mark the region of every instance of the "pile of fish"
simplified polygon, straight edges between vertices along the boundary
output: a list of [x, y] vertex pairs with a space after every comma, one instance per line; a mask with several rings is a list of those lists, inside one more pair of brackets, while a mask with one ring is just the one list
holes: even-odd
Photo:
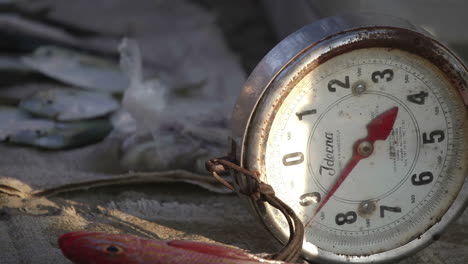
[[117, 59], [117, 44], [119, 39], [114, 36], [106, 36], [49, 20], [40, 15], [46, 11], [39, 5], [32, 5], [28, 2], [16, 1], [1, 1], [0, 6], [0, 36], [2, 40], [0, 47], [0, 141], [10, 143], [54, 150], [78, 147], [98, 142], [108, 135], [113, 129], [110, 116], [121, 107], [120, 100], [129, 83], [127, 76], [121, 71]]
[[48, 10], [40, 5], [35, 5], [28, 1], [0, 1], [0, 35], [4, 41], [0, 44], [0, 140], [4, 142], [55, 150], [79, 147], [101, 141], [112, 131], [124, 139], [121, 148], [121, 165], [128, 170], [158, 170], [186, 169], [193, 172], [204, 173], [204, 160], [214, 156], [223, 155], [227, 146], [228, 120], [238, 88], [243, 80], [243, 72], [236, 70], [221, 79], [211, 71], [194, 65], [190, 57], [176, 69], [187, 69], [182, 72], [160, 71], [153, 69], [143, 69], [143, 60], [136, 43], [131, 41], [123, 42], [118, 50], [121, 37], [111, 33], [95, 32], [48, 18], [43, 15]]

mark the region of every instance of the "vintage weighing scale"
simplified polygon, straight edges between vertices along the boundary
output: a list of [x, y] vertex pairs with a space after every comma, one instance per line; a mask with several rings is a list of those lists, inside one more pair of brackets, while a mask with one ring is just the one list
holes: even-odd
[[[464, 210], [468, 196], [468, 184], [466, 178], [468, 166], [468, 133], [467, 126], [468, 80], [467, 69], [456, 55], [424, 31], [406, 21], [384, 15], [358, 14], [326, 18], [303, 28], [287, 37], [268, 53], [253, 71], [239, 97], [233, 115], [232, 148], [229, 158], [241, 167], [257, 174], [260, 180], [272, 186], [277, 197], [292, 208], [305, 227], [302, 255], [307, 259], [320, 263], [375, 263], [395, 261], [419, 250], [440, 237], [444, 228]], [[260, 200], [251, 198], [250, 201], [256, 213], [275, 237], [286, 243], [290, 232], [288, 223], [282, 213]], [[256, 183], [242, 173], [235, 173], [238, 190], [250, 189]]]

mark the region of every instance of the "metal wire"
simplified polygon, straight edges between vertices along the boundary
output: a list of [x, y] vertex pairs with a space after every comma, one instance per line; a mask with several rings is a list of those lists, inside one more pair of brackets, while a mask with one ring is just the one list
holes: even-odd
[[[290, 233], [289, 240], [279, 252], [271, 255], [272, 259], [290, 262], [295, 262], [300, 257], [304, 236], [304, 227], [302, 222], [291, 208], [277, 197], [271, 185], [265, 183], [260, 180], [258, 173], [243, 168], [231, 161], [227, 157], [223, 157], [210, 160], [206, 162], [206, 167], [208, 171], [212, 173], [215, 178], [222, 184], [233, 191], [248, 196], [257, 201], [259, 200], [267, 203], [279, 210], [285, 217], [288, 223]], [[255, 189], [249, 193], [235, 189], [232, 185], [222, 178], [219, 174], [228, 172], [232, 170], [247, 176], [255, 182]]]

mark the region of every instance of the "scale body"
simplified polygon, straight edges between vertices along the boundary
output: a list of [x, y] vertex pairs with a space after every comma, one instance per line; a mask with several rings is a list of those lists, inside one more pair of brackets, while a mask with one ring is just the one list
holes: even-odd
[[[468, 153], [467, 102], [468, 76], [466, 67], [451, 51], [424, 31], [404, 20], [384, 15], [368, 14], [352, 14], [323, 19], [305, 27], [287, 37], [268, 53], [252, 72], [239, 97], [233, 113], [231, 157], [242, 167], [259, 173], [261, 180], [271, 185], [280, 199], [293, 208], [306, 225], [303, 252], [304, 258], [320, 263], [386, 263], [397, 260], [416, 252], [441, 236], [444, 228], [464, 210], [468, 197]], [[385, 139], [372, 141], [370, 154], [359, 161], [334, 194], [329, 194], [337, 179], [352, 158], [354, 149], [353, 144], [366, 137], [366, 124], [391, 111], [395, 118], [391, 133]], [[289, 233], [285, 219], [271, 207], [263, 203], [249, 200], [254, 211], [271, 233], [282, 242], [287, 241]], [[235, 174], [236, 182], [242, 190], [252, 188], [252, 182], [241, 174]], [[328, 195], [328, 200], [315, 216], [314, 212]]]

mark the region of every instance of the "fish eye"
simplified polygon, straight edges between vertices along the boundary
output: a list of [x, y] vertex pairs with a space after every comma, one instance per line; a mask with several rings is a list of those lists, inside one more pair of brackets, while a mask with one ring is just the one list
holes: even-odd
[[121, 252], [121, 248], [117, 246], [112, 245], [108, 245], [108, 247], [107, 245], [105, 249], [106, 251], [107, 252], [113, 254], [119, 253]]

